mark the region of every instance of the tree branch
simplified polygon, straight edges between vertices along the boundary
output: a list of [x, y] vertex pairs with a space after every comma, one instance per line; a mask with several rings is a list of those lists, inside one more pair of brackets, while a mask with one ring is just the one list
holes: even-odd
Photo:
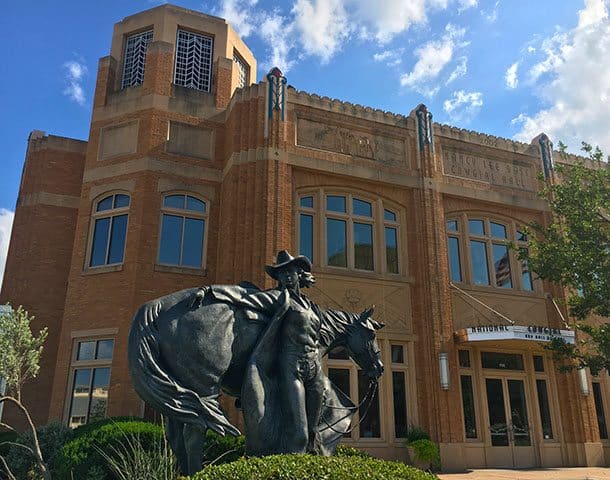
[[50, 472], [43, 458], [35, 426], [31, 417], [27, 409], [18, 398], [20, 393], [21, 392], [17, 391], [17, 398], [10, 396], [6, 396], [0, 397], [0, 404], [7, 401], [11, 402], [19, 408], [26, 418], [32, 434], [34, 446], [33, 454], [42, 472], [42, 474], [45, 480], [51, 480]]
[[2, 464], [5, 474], [7, 475], [9, 480], [17, 480], [15, 476], [13, 475], [4, 458], [4, 457], [0, 455], [0, 460]]
[[9, 425], [3, 422], [0, 422], [0, 427], [3, 427], [13, 432], [17, 433], [16, 429]]

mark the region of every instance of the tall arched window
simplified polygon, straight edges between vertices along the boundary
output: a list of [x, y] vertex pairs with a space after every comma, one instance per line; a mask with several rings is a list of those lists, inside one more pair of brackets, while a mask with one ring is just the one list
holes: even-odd
[[399, 264], [399, 216], [395, 209], [387, 205], [380, 199], [374, 200], [360, 194], [327, 192], [321, 190], [314, 192], [300, 194], [298, 202], [298, 241], [300, 254], [305, 255], [318, 265], [364, 271], [394, 274], [400, 273]]
[[[525, 249], [527, 245], [527, 239], [524, 233], [516, 228], [512, 222], [462, 214], [446, 221], [450, 275], [452, 281], [509, 289], [516, 288], [527, 291], [533, 291], [532, 279], [526, 262], [520, 261], [515, 251], [509, 248], [509, 243], [515, 243], [520, 249]], [[516, 275], [517, 270], [521, 273]]]
[[128, 211], [130, 203], [130, 196], [123, 194], [114, 194], [108, 196], [97, 202], [95, 210], [93, 214], [94, 222], [94, 226], [89, 266], [92, 267], [107, 265], [119, 264], [123, 262], [128, 219]]
[[205, 232], [208, 212], [206, 202], [190, 195], [184, 194], [172, 194], [164, 197], [161, 222], [161, 232], [159, 248], [158, 263], [165, 265], [198, 268], [204, 268], [204, 249], [206, 237]]

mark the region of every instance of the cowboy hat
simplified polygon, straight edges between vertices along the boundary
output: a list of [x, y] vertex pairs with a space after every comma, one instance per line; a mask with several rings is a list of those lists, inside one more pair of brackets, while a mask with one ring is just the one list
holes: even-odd
[[277, 280], [277, 275], [278, 271], [292, 264], [307, 272], [311, 272], [311, 268], [312, 266], [310, 261], [305, 255], [301, 255], [294, 257], [286, 250], [282, 250], [277, 253], [276, 262], [274, 265], [266, 265], [265, 270], [271, 277]]

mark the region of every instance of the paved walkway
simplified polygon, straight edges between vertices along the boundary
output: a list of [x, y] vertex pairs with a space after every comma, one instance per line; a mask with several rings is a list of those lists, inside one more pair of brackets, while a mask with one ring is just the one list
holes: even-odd
[[557, 468], [535, 469], [519, 470], [497, 469], [481, 469], [471, 470], [466, 473], [448, 474], [437, 474], [441, 480], [610, 480], [610, 468], [589, 467], [587, 468]]

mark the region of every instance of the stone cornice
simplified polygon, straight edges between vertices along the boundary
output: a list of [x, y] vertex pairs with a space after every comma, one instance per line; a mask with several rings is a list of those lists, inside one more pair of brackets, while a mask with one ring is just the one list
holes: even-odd
[[539, 156], [539, 152], [537, 146], [530, 144], [512, 140], [505, 138], [456, 127], [445, 124], [435, 123], [433, 125], [435, 136], [450, 138], [466, 142], [517, 153], [535, 156]]
[[287, 87], [287, 99], [289, 103], [312, 107], [375, 122], [396, 126], [400, 126], [412, 129], [416, 128], [413, 118], [407, 116], [348, 102], [302, 91], [298, 91], [291, 86]]

